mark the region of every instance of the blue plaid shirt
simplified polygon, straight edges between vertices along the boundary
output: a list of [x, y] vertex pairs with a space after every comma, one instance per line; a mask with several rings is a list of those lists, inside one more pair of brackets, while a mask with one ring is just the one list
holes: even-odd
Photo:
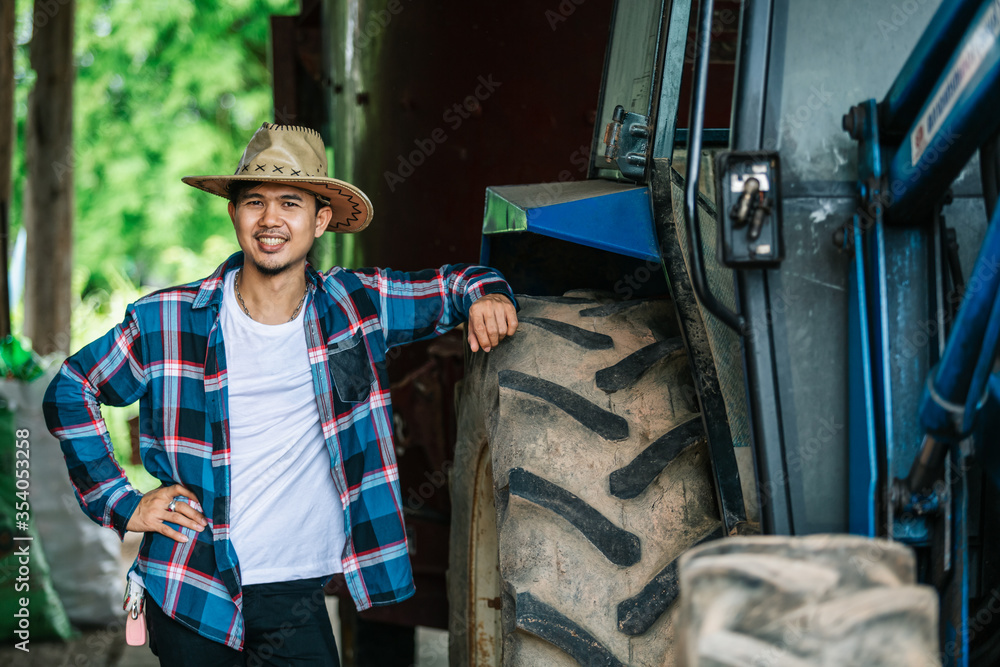
[[[43, 403], [49, 429], [60, 440], [78, 501], [90, 518], [124, 536], [129, 519], [141, 498], [115, 460], [99, 404], [119, 406], [140, 401], [140, 450], [144, 467], [165, 485], [180, 483], [195, 494], [209, 525], [201, 532], [167, 523], [190, 539], [184, 544], [156, 532], [146, 533], [132, 570], [140, 576], [148, 593], [168, 615], [206, 637], [242, 650], [244, 635], [239, 559], [230, 541], [230, 454], [225, 344], [219, 319], [225, 274], [242, 266], [242, 253], [236, 253], [203, 281], [153, 293], [129, 306], [121, 324], [68, 359], [50, 385]], [[323, 275], [308, 267], [304, 325], [318, 411], [331, 462], [332, 480], [343, 504], [346, 544], [341, 561], [348, 587], [359, 609], [398, 602], [414, 594], [394, 449], [386, 351], [394, 346], [440, 335], [465, 320], [471, 303], [488, 292], [513, 296], [501, 275], [482, 266], [454, 265], [413, 273], [373, 269], [352, 271], [336, 268]]]

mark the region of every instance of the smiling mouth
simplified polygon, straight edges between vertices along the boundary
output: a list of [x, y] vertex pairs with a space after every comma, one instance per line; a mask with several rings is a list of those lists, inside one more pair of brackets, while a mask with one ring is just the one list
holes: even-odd
[[277, 248], [287, 243], [288, 239], [279, 237], [259, 236], [255, 240], [262, 245], [269, 248]]

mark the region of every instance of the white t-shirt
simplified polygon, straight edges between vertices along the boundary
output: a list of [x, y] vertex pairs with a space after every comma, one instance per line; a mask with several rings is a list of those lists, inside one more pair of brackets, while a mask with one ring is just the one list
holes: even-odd
[[341, 559], [345, 544], [343, 508], [331, 477], [331, 460], [323, 437], [308, 356], [303, 321], [305, 305], [292, 322], [276, 325], [261, 324], [247, 316], [236, 300], [234, 289], [235, 270], [226, 274], [223, 304], [220, 314], [227, 366], [231, 472], [230, 537], [239, 561], [242, 585], [277, 582], [322, 576], [343, 571]]

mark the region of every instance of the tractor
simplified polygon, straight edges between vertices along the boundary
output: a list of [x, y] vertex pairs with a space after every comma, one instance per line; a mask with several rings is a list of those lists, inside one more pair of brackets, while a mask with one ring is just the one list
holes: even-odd
[[556, 0], [537, 2], [304, 1], [301, 16], [274, 19], [274, 69], [286, 73], [274, 97], [278, 121], [314, 125], [333, 143], [333, 172], [370, 193], [378, 218], [369, 232], [317, 251], [316, 263], [375, 264], [409, 268], [462, 259], [498, 267], [519, 294], [521, 328], [490, 354], [468, 352], [457, 336], [392, 355], [399, 463], [419, 597], [412, 602], [355, 616], [348, 644], [374, 656], [386, 633], [418, 624], [449, 628], [451, 665], [661, 665], [812, 664], [991, 665], [1000, 663], [1000, 633], [990, 626], [1000, 606], [999, 428], [1000, 223], [994, 221], [999, 184], [1000, 0], [793, 2], [786, 0]]

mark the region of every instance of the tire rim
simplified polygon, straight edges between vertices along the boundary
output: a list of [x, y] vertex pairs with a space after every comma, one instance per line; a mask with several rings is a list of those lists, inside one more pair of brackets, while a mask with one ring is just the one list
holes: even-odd
[[478, 667], [495, 667], [501, 664], [502, 646], [499, 561], [491, 458], [489, 446], [483, 446], [477, 463], [473, 499], [470, 556], [468, 625], [469, 630], [468, 643], [470, 663]]

